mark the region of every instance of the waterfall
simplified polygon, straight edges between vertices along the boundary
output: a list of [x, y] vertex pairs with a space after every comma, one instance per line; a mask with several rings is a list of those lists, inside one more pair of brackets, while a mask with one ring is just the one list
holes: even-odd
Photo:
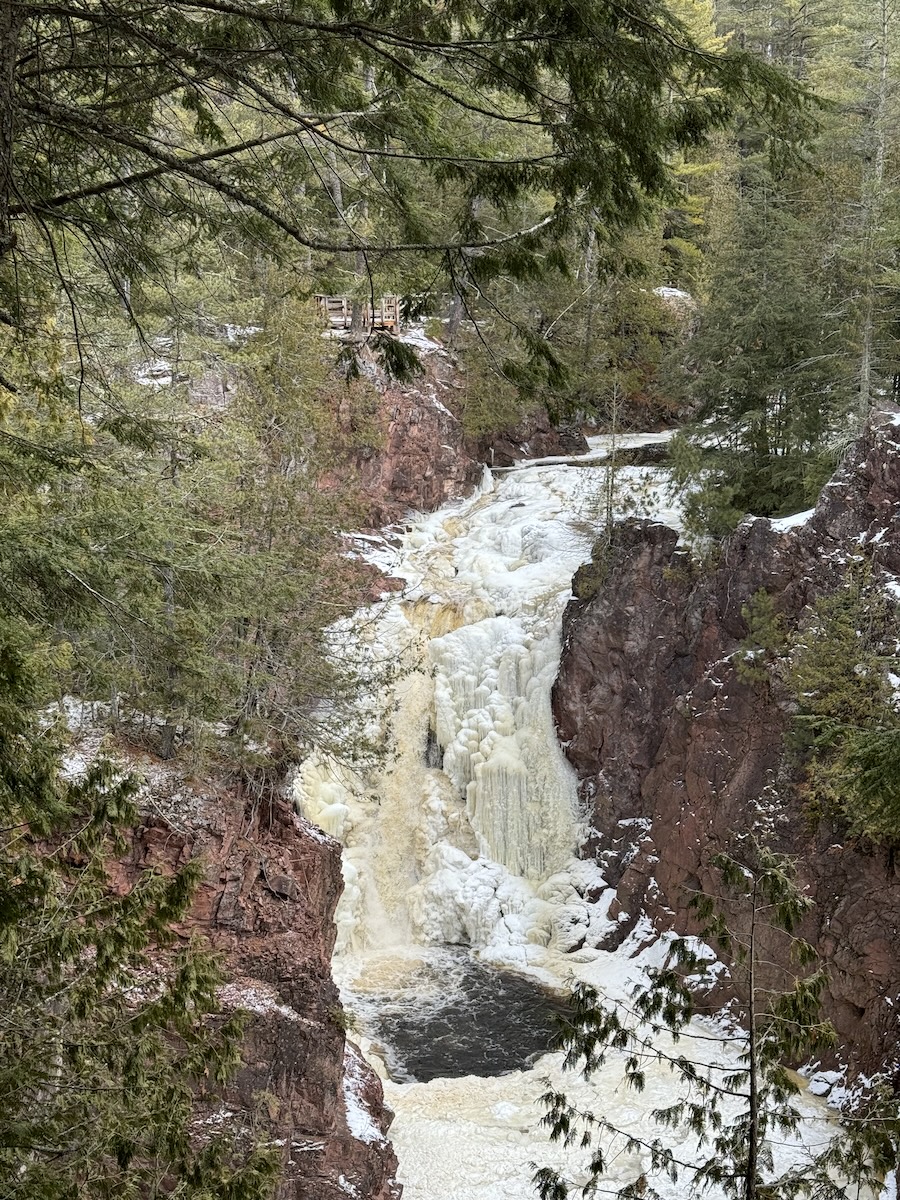
[[561, 617], [575, 569], [589, 552], [592, 532], [590, 516], [603, 472], [550, 461], [486, 477], [478, 496], [414, 520], [397, 548], [381, 554], [380, 564], [405, 585], [366, 615], [367, 636], [379, 643], [382, 656], [398, 665], [399, 675], [383, 705], [381, 733], [387, 750], [385, 761], [365, 773], [346, 763], [315, 756], [302, 765], [295, 780], [295, 797], [302, 812], [344, 844], [345, 892], [338, 915], [338, 958], [399, 945], [465, 944], [489, 959], [520, 965], [543, 965], [548, 947], [564, 951], [573, 931], [590, 925], [591, 913], [569, 911], [597, 880], [596, 872], [575, 858], [584, 833], [574, 776], [556, 740], [549, 693], [559, 662]]
[[[383, 757], [366, 768], [317, 753], [300, 766], [295, 781], [295, 801], [303, 813], [342, 843], [345, 890], [339, 909], [334, 970], [349, 1009], [364, 1018], [358, 1039], [385, 1081], [386, 1098], [397, 1114], [391, 1135], [399, 1154], [405, 1200], [533, 1200], [530, 1159], [562, 1167], [566, 1151], [546, 1143], [537, 1102], [549, 1079], [575, 1096], [588, 1085], [562, 1073], [554, 1056], [544, 1056], [536, 1066], [487, 1078], [469, 1076], [414, 1082], [397, 1070], [390, 1048], [372, 1041], [366, 1015], [388, 1008], [395, 1028], [454, 1003], [464, 1016], [474, 994], [471, 962], [515, 969], [558, 986], [582, 977], [614, 998], [667, 951], [642, 922], [614, 955], [597, 948], [615, 925], [608, 915], [613, 894], [595, 863], [576, 857], [586, 831], [573, 773], [557, 743], [549, 696], [559, 663], [561, 620], [573, 573], [588, 555], [604, 495], [606, 440], [598, 437], [581, 460], [541, 460], [486, 477], [477, 496], [412, 520], [401, 538], [367, 543], [369, 557], [403, 586], [340, 630], [342, 639], [367, 645], [370, 656], [396, 672], [387, 694], [362, 700], [358, 724], [383, 745]], [[646, 1096], [622, 1095], [615, 1068], [591, 1081], [589, 1103], [615, 1107], [617, 1120], [643, 1137], [657, 1135], [649, 1110], [673, 1102], [671, 1074], [658, 1065], [649, 1069]], [[677, 522], [660, 469], [625, 467], [616, 472], [619, 502], [669, 524]], [[622, 1155], [610, 1180], [635, 1178], [637, 1152]], [[718, 1059], [729, 1061], [728, 1045], [715, 1043]], [[662, 439], [640, 435], [618, 445]]]

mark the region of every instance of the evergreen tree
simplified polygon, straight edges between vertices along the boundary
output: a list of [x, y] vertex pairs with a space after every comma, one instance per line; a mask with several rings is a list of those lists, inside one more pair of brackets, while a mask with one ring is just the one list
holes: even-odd
[[[367, 238], [346, 223], [350, 195], [335, 205], [336, 176], [356, 163], [358, 197], [369, 187], [403, 206], [393, 172], [413, 163], [427, 178], [459, 184], [462, 207], [447, 220], [449, 248], [503, 241], [480, 230], [469, 200], [475, 195], [506, 209], [525, 191], [547, 190], [564, 210], [583, 199], [604, 219], [620, 219], [642, 190], [664, 187], [666, 158], [672, 147], [692, 143], [726, 117], [728, 100], [750, 84], [765, 109], [778, 112], [790, 95], [780, 77], [760, 69], [749, 58], [704, 56], [679, 21], [657, 0], [614, 7], [588, 0], [550, 11], [538, 4], [398, 6], [220, 5], [188, 0], [159, 8], [143, 3], [94, 6], [74, 0], [64, 12], [40, 3], [3, 7], [0, 155], [4, 247], [24, 241], [27, 232], [67, 226], [108, 245], [121, 263], [128, 246], [148, 246], [137, 225], [197, 209], [195, 189], [274, 223], [299, 243], [326, 251], [433, 246], [440, 238]], [[491, 147], [493, 135], [525, 126], [543, 133], [544, 146], [512, 159], [474, 147]], [[285, 184], [318, 178], [328, 196], [272, 194], [270, 167]], [[319, 214], [324, 199], [343, 233], [328, 232]], [[675, 103], [658, 103], [682, 77], [688, 84]], [[445, 120], [434, 126], [436, 103]], [[124, 171], [110, 168], [124, 157]]]
[[98, 315], [93, 336], [98, 357], [86, 359], [82, 392], [86, 417], [68, 408], [62, 377], [78, 363], [58, 328], [19, 353], [15, 337], [7, 345], [31, 385], [8, 395], [0, 417], [0, 485], [5, 517], [0, 535], [0, 589], [6, 612], [30, 623], [36, 638], [52, 636], [71, 650], [49, 682], [44, 702], [70, 691], [109, 707], [111, 724], [169, 757], [187, 743], [198, 762], [227, 748], [224, 737], [209, 738], [210, 727], [228, 728], [227, 755], [237, 755], [256, 785], [269, 787], [302, 741], [333, 736], [344, 724], [334, 716], [353, 689], [350, 666], [333, 654], [324, 629], [355, 608], [364, 592], [362, 565], [345, 556], [340, 532], [360, 523], [363, 507], [350, 478], [338, 492], [332, 474], [357, 445], [378, 445], [374, 391], [366, 381], [347, 383], [334, 369], [334, 349], [321, 338], [312, 305], [298, 301], [292, 278], [260, 260], [230, 262], [209, 242], [200, 248], [208, 269], [202, 281], [188, 272], [166, 291], [147, 281], [131, 295], [146, 341], [138, 341], [125, 313]]
[[897, 667], [898, 624], [895, 608], [864, 563], [851, 564], [845, 585], [817, 602], [808, 625], [796, 637], [785, 674], [797, 704], [793, 742], [803, 769], [803, 793], [811, 818], [837, 823], [854, 835], [894, 845], [900, 840], [900, 781], [897, 768], [900, 727], [891, 678]]
[[193, 263], [198, 232], [223, 230], [237, 247], [265, 245], [360, 300], [387, 290], [421, 295], [444, 277], [456, 295], [479, 294], [497, 273], [520, 280], [562, 263], [566, 235], [587, 214], [608, 229], [625, 227], [649, 197], [674, 195], [670, 159], [726, 124], [735, 100], [752, 95], [763, 119], [783, 128], [804, 100], [783, 76], [746, 54], [708, 52], [661, 0], [610, 5], [604, 0], [580, 0], [549, 10], [543, 4], [371, 6], [181, 2], [160, 8], [146, 3], [94, 4], [75, 0], [62, 13], [49, 4], [7, 5], [0, 28], [0, 306], [19, 333], [42, 328], [48, 298], [61, 288], [58, 318], [72, 324], [82, 359], [89, 351], [83, 259], [90, 258], [104, 279], [96, 292], [132, 310], [132, 292], [150, 275]]
[[722, 0], [717, 9], [722, 35], [789, 71], [827, 100], [817, 135], [807, 143], [808, 167], [788, 166], [767, 154], [767, 135], [749, 112], [736, 121], [734, 149], [717, 184], [717, 220], [703, 246], [706, 259], [700, 334], [688, 354], [684, 393], [699, 419], [687, 446], [676, 447], [680, 477], [689, 483], [688, 514], [698, 529], [721, 535], [745, 512], [776, 514], [811, 505], [835, 458], [879, 396], [893, 393], [897, 376], [896, 187], [897, 26], [891, 0], [865, 5], [824, 0]]
[[817, 156], [827, 174], [830, 196], [826, 239], [831, 242], [840, 284], [855, 331], [856, 424], [861, 426], [879, 395], [895, 393], [898, 358], [897, 295], [897, 221], [898, 143], [895, 135], [900, 97], [900, 68], [896, 6], [892, 0], [878, 0], [870, 4], [847, 3], [833, 10], [815, 33], [818, 51], [810, 73], [811, 82], [834, 101], [833, 111], [825, 117]]
[[135, 781], [99, 761], [77, 783], [62, 780], [56, 736], [31, 715], [40, 675], [46, 668], [26, 634], [4, 619], [0, 644], [0, 826], [0, 1193], [11, 1200], [98, 1200], [111, 1197], [182, 1196], [261, 1200], [272, 1193], [278, 1157], [245, 1135], [210, 1134], [197, 1119], [216, 1107], [217, 1086], [236, 1062], [239, 1020], [206, 1019], [217, 1010], [218, 967], [208, 953], [192, 946], [173, 958], [160, 959], [159, 951], [173, 944], [173, 923], [183, 916], [201, 871], [195, 861], [171, 878], [146, 871], [123, 896], [111, 892], [105, 865], [110, 852], [123, 850], [125, 832], [136, 822]]
[[[723, 889], [721, 896], [696, 895], [693, 903], [707, 934], [727, 957], [741, 996], [741, 1028], [730, 1040], [737, 1052], [737, 1064], [715, 1066], [665, 1045], [659, 1034], [669, 1034], [675, 1046], [703, 1034], [688, 1025], [694, 1013], [693, 991], [710, 973], [710, 960], [680, 939], [673, 944], [672, 965], [653, 972], [646, 987], [636, 989], [630, 1011], [604, 1003], [594, 989], [580, 984], [574, 995], [574, 1013], [560, 1037], [565, 1066], [589, 1079], [613, 1056], [622, 1059], [625, 1085], [641, 1092], [649, 1063], [667, 1066], [682, 1094], [676, 1102], [651, 1114], [662, 1129], [677, 1130], [677, 1151], [661, 1137], [646, 1137], [619, 1127], [612, 1114], [577, 1109], [563, 1092], [553, 1091], [543, 1097], [550, 1136], [589, 1155], [577, 1172], [585, 1182], [575, 1186], [551, 1168], [538, 1168], [534, 1178], [541, 1200], [564, 1200], [575, 1191], [586, 1197], [607, 1191], [625, 1200], [659, 1197], [653, 1180], [665, 1177], [678, 1183], [683, 1196], [702, 1195], [710, 1185], [739, 1200], [769, 1200], [807, 1195], [836, 1200], [847, 1196], [846, 1186], [873, 1186], [893, 1164], [892, 1138], [897, 1126], [895, 1106], [878, 1108], [879, 1120], [866, 1129], [852, 1121], [822, 1154], [779, 1173], [774, 1170], [772, 1144], [797, 1131], [802, 1120], [792, 1101], [800, 1089], [785, 1067], [834, 1042], [834, 1032], [818, 1013], [825, 976], [810, 946], [795, 932], [812, 902], [799, 890], [790, 861], [758, 845], [740, 859], [723, 854], [714, 858]], [[615, 1186], [613, 1163], [623, 1152], [640, 1154], [644, 1167], [634, 1179]]]
[[744, 184], [734, 201], [730, 237], [712, 265], [699, 329], [686, 350], [685, 389], [693, 408], [693, 444], [711, 452], [681, 463], [681, 477], [704, 481], [686, 494], [689, 520], [717, 535], [727, 531], [744, 512], [771, 516], [811, 506], [830, 470], [829, 446], [836, 437], [852, 399], [851, 350], [845, 326], [833, 310], [821, 267], [820, 245], [801, 205], [795, 206], [762, 167], [742, 166]]

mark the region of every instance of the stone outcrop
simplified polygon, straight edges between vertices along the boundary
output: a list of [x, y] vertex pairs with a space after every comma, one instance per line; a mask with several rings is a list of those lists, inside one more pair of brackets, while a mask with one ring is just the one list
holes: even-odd
[[478, 460], [492, 467], [508, 467], [524, 460], [559, 455], [579, 455], [587, 452], [588, 444], [582, 433], [574, 426], [553, 426], [545, 410], [539, 408], [530, 413], [514, 428], [480, 440], [472, 449]]
[[891, 416], [881, 418], [850, 451], [810, 517], [793, 525], [748, 517], [724, 546], [715, 568], [699, 569], [678, 545], [677, 533], [661, 525], [631, 520], [620, 526], [612, 548], [579, 570], [565, 619], [563, 656], [553, 699], [560, 738], [580, 777], [582, 795], [593, 818], [592, 848], [618, 891], [621, 937], [645, 911], [659, 928], [692, 929], [687, 902], [692, 888], [713, 889], [709, 858], [749, 830], [763, 835], [794, 856], [816, 902], [815, 926], [809, 929], [830, 971], [826, 1007], [857, 1070], [869, 1070], [896, 1055], [900, 1009], [900, 872], [893, 851], [849, 837], [841, 828], [810, 824], [796, 786], [797, 769], [785, 750], [784, 737], [792, 718], [792, 699], [776, 676], [742, 680], [734, 660], [749, 632], [741, 610], [760, 588], [769, 592], [788, 630], [801, 627], [812, 603], [841, 584], [849, 557], [864, 552], [885, 584], [900, 573], [900, 429]]
[[412, 382], [399, 385], [379, 375], [374, 379], [379, 401], [374, 423], [381, 434], [374, 445], [353, 450], [349, 464], [367, 506], [366, 523], [371, 529], [399, 521], [409, 510], [432, 511], [454, 497], [465, 495], [475, 487], [483, 472], [483, 464], [469, 452], [454, 397], [458, 380], [446, 354], [436, 349], [422, 357], [424, 374]]
[[384, 1106], [381, 1083], [345, 1037], [342, 1008], [329, 969], [335, 934], [333, 915], [342, 887], [339, 844], [294, 814], [288, 802], [247, 804], [227, 789], [184, 783], [156, 767], [151, 782], [153, 809], [135, 832], [131, 855], [117, 864], [115, 884], [125, 889], [145, 867], [170, 872], [199, 855], [207, 869], [190, 914], [179, 932], [185, 938], [197, 933], [223, 956], [228, 982], [219, 993], [224, 1009], [243, 1009], [251, 1014], [242, 1048], [242, 1064], [225, 1093], [223, 1107], [209, 1119], [247, 1125], [282, 1147], [284, 1170], [278, 1200], [398, 1200], [402, 1190], [395, 1180], [396, 1158], [385, 1136], [392, 1116]]
[[[481, 479], [485, 465], [503, 467], [530, 458], [585, 452], [588, 444], [577, 429], [555, 429], [542, 408], [526, 416], [517, 427], [480, 440], [467, 436], [462, 423], [460, 397], [465, 388], [464, 378], [447, 351], [423, 336], [415, 341], [424, 373], [409, 383], [395, 384], [373, 368], [372, 379], [378, 394], [378, 409], [374, 423], [381, 433], [375, 445], [354, 449], [348, 463], [368, 507], [366, 522], [373, 529], [401, 520], [408, 511], [434, 511], [449, 500], [469, 494]], [[342, 419], [349, 423], [351, 416], [349, 409]]]

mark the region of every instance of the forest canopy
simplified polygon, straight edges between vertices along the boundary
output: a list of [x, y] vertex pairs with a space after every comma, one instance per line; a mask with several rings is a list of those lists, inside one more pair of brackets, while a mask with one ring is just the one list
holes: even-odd
[[385, 256], [436, 254], [451, 275], [466, 252], [532, 261], [538, 248], [553, 245], [579, 212], [614, 227], [633, 220], [644, 196], [664, 194], [672, 185], [671, 156], [725, 125], [738, 100], [750, 98], [764, 118], [784, 126], [796, 107], [798, 91], [784, 75], [745, 51], [705, 49], [661, 0], [583, 0], [567, 3], [344, 3], [202, 0], [167, 4], [75, 1], [61, 4], [0, 5], [0, 249], [25, 257], [48, 252], [64, 275], [63, 235], [73, 235], [99, 259], [121, 296], [128, 276], [159, 265], [160, 236], [179, 223], [190, 229], [229, 229], [232, 236], [289, 242], [321, 253], [361, 252], [372, 269]]
[[[806, 107], [805, 91], [779, 69], [729, 43], [711, 42], [661, 0], [585, 0], [564, 4], [246, 2], [210, 0], [170, 3], [69, 1], [0, 5], [0, 487], [10, 517], [0, 551], [6, 622], [63, 648], [48, 689], [105, 698], [113, 714], [152, 714], [166, 758], [187, 729], [219, 720], [243, 743], [269, 744], [273, 723], [283, 748], [310, 736], [306, 713], [332, 714], [348, 680], [329, 655], [325, 628], [356, 600], [338, 537], [353, 521], [353, 496], [337, 498], [320, 484], [351, 442], [377, 442], [365, 385], [337, 401], [338, 381], [304, 303], [316, 289], [364, 297], [390, 289], [415, 301], [447, 289], [492, 357], [485, 375], [516, 391], [533, 384], [525, 367], [536, 361], [559, 379], [558, 358], [532, 317], [544, 276], [559, 283], [581, 265], [584, 232], [607, 239], [683, 189], [674, 166], [748, 105], [762, 127], [786, 133]], [[191, 382], [208, 373], [241, 381], [233, 404], [196, 404]], [[476, 303], [511, 314], [501, 332], [481, 329]], [[476, 408], [495, 383], [474, 390], [469, 429], [493, 427]], [[341, 404], [352, 409], [348, 431], [335, 420]]]

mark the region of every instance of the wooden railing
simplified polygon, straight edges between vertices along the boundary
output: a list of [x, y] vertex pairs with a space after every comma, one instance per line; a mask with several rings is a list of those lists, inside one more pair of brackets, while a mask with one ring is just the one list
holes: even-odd
[[319, 294], [315, 296], [318, 311], [323, 320], [333, 329], [351, 329], [355, 305], [363, 304], [363, 312], [357, 319], [362, 329], [374, 328], [383, 329], [399, 332], [401, 326], [399, 296], [383, 296], [375, 301], [374, 310], [370, 301], [355, 301], [345, 296], [331, 296]]

